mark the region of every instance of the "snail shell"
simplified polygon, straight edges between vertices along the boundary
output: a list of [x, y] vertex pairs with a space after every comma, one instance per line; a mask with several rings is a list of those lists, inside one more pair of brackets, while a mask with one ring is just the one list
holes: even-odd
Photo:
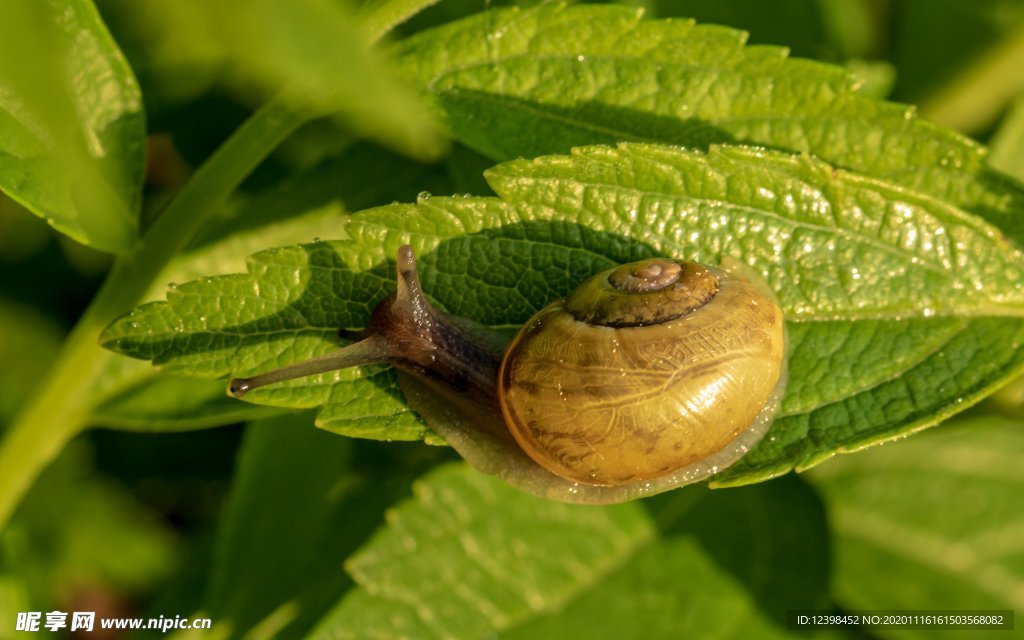
[[777, 411], [786, 381], [786, 334], [781, 310], [763, 281], [740, 263], [718, 268], [658, 258], [627, 264], [593, 276], [564, 299], [548, 304], [529, 321], [502, 354], [494, 335], [473, 323], [437, 312], [422, 295], [410, 247], [398, 250], [398, 292], [378, 305], [361, 340], [337, 352], [251, 378], [232, 380], [229, 391], [237, 397], [263, 384], [369, 362], [394, 363], [406, 399], [430, 426], [474, 466], [530, 493], [567, 502], [612, 503], [652, 494], [704, 479], [738, 460], [761, 439]]
[[760, 432], [759, 414], [773, 399], [782, 376], [785, 345], [784, 327], [779, 307], [751, 282], [724, 271], [665, 260], [647, 260], [599, 274], [574, 291], [565, 301], [556, 302], [541, 310], [512, 343], [503, 360], [499, 381], [499, 399], [510, 430], [530, 457], [562, 477], [593, 484], [614, 485], [651, 480], [683, 470], [726, 448], [752, 425]]

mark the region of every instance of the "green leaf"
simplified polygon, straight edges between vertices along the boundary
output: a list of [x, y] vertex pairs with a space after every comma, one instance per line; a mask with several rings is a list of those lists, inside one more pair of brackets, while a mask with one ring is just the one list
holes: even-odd
[[853, 77], [843, 68], [789, 57], [782, 47], [744, 46], [744, 32], [682, 20], [642, 20], [638, 11], [616, 6], [564, 6], [545, 3], [532, 10], [494, 10], [416, 35], [401, 43], [396, 51], [407, 75], [422, 84], [434, 98], [455, 138], [497, 160], [565, 152], [575, 146], [636, 141], [661, 142], [702, 149], [716, 143], [746, 143], [815, 154], [834, 165], [915, 189], [989, 219], [1020, 244], [1024, 244], [1024, 223], [1018, 213], [1024, 206], [1024, 190], [987, 167], [984, 148], [955, 132], [916, 117], [913, 107], [874, 100], [859, 93]]
[[[796, 482], [729, 492], [709, 492], [692, 487], [649, 502], [651, 512], [634, 503], [602, 507], [566, 505], [531, 497], [458, 464], [436, 470], [414, 486], [414, 498], [398, 505], [383, 528], [345, 564], [360, 588], [348, 593], [312, 634], [313, 639], [400, 637], [482, 638], [498, 632], [513, 638], [622, 637], [675, 638], [694, 635], [784, 637], [784, 615], [749, 590], [802, 552], [808, 575], [819, 575], [826, 562], [823, 514], [807, 490], [793, 492]], [[761, 518], [759, 509], [743, 514], [743, 507], [755, 504], [776, 515], [781, 507], [797, 528], [789, 534], [777, 526], [780, 518]], [[742, 558], [745, 565], [734, 575], [738, 562], [727, 560], [723, 569], [720, 552]], [[814, 580], [813, 589], [824, 589], [824, 581]], [[709, 517], [719, 522], [697, 524]]]
[[[950, 423], [914, 439], [834, 461], [807, 475], [822, 495], [837, 533], [834, 544], [836, 600], [849, 609], [1024, 609], [1024, 563], [1021, 552], [1021, 496], [1024, 485], [1019, 452], [1024, 450], [1024, 434], [1018, 422], [999, 418], [976, 418]], [[958, 638], [963, 632], [905, 631], [899, 637]]]
[[1019, 96], [1011, 105], [1009, 110], [1004, 116], [999, 128], [991, 140], [991, 163], [993, 167], [1018, 179], [1024, 180], [1024, 97]]
[[[156, 431], [174, 431], [204, 428], [272, 416], [278, 411], [243, 406], [227, 396], [222, 385], [214, 382], [165, 375], [141, 362], [115, 358], [93, 382], [93, 397], [98, 399], [89, 421], [96, 425], [127, 430]], [[192, 279], [205, 275], [227, 273], [244, 269], [245, 258], [253, 252], [268, 248], [279, 242], [300, 242], [305, 239], [335, 233], [344, 226], [345, 212], [335, 204], [311, 209], [284, 221], [262, 219], [259, 210], [261, 199], [257, 198], [250, 210], [255, 220], [237, 223], [203, 243], [175, 257], [145, 297], [150, 300], [161, 297], [170, 283]]]
[[[837, 170], [813, 158], [737, 147], [714, 148], [707, 154], [647, 145], [580, 148], [572, 155], [501, 164], [487, 175], [499, 198], [422, 198], [417, 205], [390, 205], [352, 216], [346, 228], [347, 240], [282, 247], [253, 255], [248, 274], [199, 279], [168, 291], [168, 301], [143, 305], [110, 326], [102, 338], [107, 347], [185, 374], [211, 378], [250, 375], [338, 348], [337, 328], [363, 328], [373, 306], [393, 290], [393, 269], [388, 261], [401, 243], [415, 244], [425, 291], [447, 312], [501, 329], [516, 328], [547, 302], [563, 296], [587, 277], [614, 264], [664, 254], [716, 265], [727, 255], [760, 270], [780, 299], [791, 335], [790, 389], [768, 437], [719, 480], [739, 485], [815, 464], [827, 457], [929, 426], [977, 401], [1024, 367], [1024, 295], [1019, 254], [990, 225], [951, 206], [894, 185]], [[394, 439], [416, 437], [424, 429], [406, 409], [389, 370], [368, 367], [319, 375], [254, 390], [247, 398], [261, 404], [294, 408], [323, 406], [317, 424], [350, 435]]]
[[90, 422], [96, 426], [126, 430], [164, 432], [206, 428], [270, 417], [281, 411], [273, 408], [240, 404], [225, 394], [222, 383], [170, 375], [154, 375], [150, 372], [138, 382], [103, 402], [92, 411]]
[[367, 34], [347, 3], [328, 0], [294, 0], [285, 4], [271, 0], [214, 0], [210, 2], [179, 2], [175, 0], [153, 0], [143, 5], [122, 1], [118, 6], [128, 17], [126, 27], [143, 49], [142, 56], [152, 72], [166, 76], [157, 87], [164, 90], [201, 89], [189, 75], [197, 67], [201, 80], [212, 81], [219, 72], [251, 94], [253, 84], [268, 95], [281, 95], [294, 110], [334, 116], [359, 135], [367, 136], [414, 157], [432, 159], [444, 151], [445, 141], [415, 92], [396, 78], [384, 53], [370, 46], [381, 33]]
[[[370, 206], [402, 197], [411, 199], [425, 186], [447, 189], [449, 182], [435, 169], [365, 145], [355, 145], [342, 153], [304, 171], [295, 173], [272, 187], [244, 198], [239, 197], [232, 215], [210, 227], [199, 242], [174, 258], [149, 290], [144, 300], [162, 299], [169, 283], [183, 282], [204, 276], [244, 271], [248, 255], [282, 244], [298, 243], [316, 237], [340, 237], [349, 216], [344, 209]], [[93, 397], [101, 399], [92, 416], [92, 424], [128, 430], [173, 431], [217, 426], [278, 413], [245, 405], [227, 397], [222, 384], [163, 375], [145, 363], [125, 358], [112, 360], [94, 382]], [[382, 396], [377, 385], [370, 385], [352, 397], [372, 407], [384, 403], [394, 404], [394, 392]], [[402, 439], [421, 439], [426, 429], [401, 404], [394, 409], [410, 427]], [[383, 438], [395, 436], [374, 427], [371, 413], [365, 428]], [[11, 347], [28, 348], [24, 340], [14, 340]], [[355, 427], [351, 416], [344, 417], [347, 425]]]
[[80, 242], [107, 251], [121, 252], [132, 246], [138, 236], [138, 216], [145, 156], [145, 129], [140, 92], [131, 71], [89, 0], [70, 0], [66, 2], [6, 2], [0, 13], [0, 189], [30, 210], [48, 221], [53, 227]]
[[347, 597], [321, 625], [311, 638], [380, 637], [479, 637], [490, 631], [508, 629], [539, 613], [562, 606], [585, 587], [603, 579], [647, 544], [657, 533], [642, 508], [634, 503], [603, 508], [585, 508], [535, 499], [474, 472], [465, 465], [449, 465], [414, 486], [415, 499], [401, 504], [391, 517], [388, 528], [379, 532], [363, 550], [346, 562], [346, 569], [363, 588]]
[[368, 47], [370, 38], [364, 36], [355, 20], [344, 9], [344, 5], [328, 0], [304, 0], [283, 5], [271, 0], [224, 0], [216, 24], [227, 26], [232, 58], [258, 77], [265, 77], [271, 86], [284, 86], [286, 91], [324, 112], [339, 112], [358, 130], [421, 158], [435, 157], [443, 148], [443, 141], [414, 94], [392, 78], [385, 61]]
[[242, 637], [256, 624], [269, 637], [299, 637], [353, 584], [342, 568], [343, 561], [372, 532], [387, 507], [408, 492], [408, 486], [420, 466], [381, 456], [382, 451], [311, 428], [308, 416], [296, 415], [255, 423], [248, 428], [241, 452], [232, 496], [218, 532], [217, 552], [204, 608], [212, 617], [231, 629], [230, 638]]
[[874, 60], [855, 59], [847, 61], [845, 67], [859, 79], [858, 92], [862, 95], [878, 99], [884, 99], [891, 94], [896, 78], [895, 68], [889, 62]]

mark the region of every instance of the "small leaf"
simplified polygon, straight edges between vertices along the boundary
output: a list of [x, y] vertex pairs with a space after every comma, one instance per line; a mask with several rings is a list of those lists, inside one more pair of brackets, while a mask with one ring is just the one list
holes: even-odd
[[396, 48], [406, 74], [431, 92], [455, 138], [498, 161], [565, 152], [575, 146], [633, 141], [661, 142], [702, 149], [716, 143], [747, 143], [813, 154], [839, 167], [915, 189], [986, 218], [1024, 246], [1024, 190], [987, 167], [984, 148], [956, 132], [917, 118], [913, 107], [875, 100], [859, 93], [853, 75], [840, 67], [789, 57], [781, 47], [745, 46], [746, 33], [684, 20], [642, 20], [640, 11], [617, 6], [570, 6], [545, 3], [529, 10], [496, 9], [412, 36]]
[[[1024, 450], [1024, 434], [1018, 422], [993, 418], [972, 418], [950, 423], [917, 438], [825, 464], [807, 476], [822, 494], [837, 534], [834, 545], [836, 599], [846, 609], [1024, 609], [1024, 565], [1020, 562], [1024, 525], [1020, 506], [1024, 485], [1019, 452]], [[906, 637], [937, 637], [936, 631], [909, 633]]]
[[[390, 205], [353, 215], [345, 229], [348, 240], [282, 247], [253, 255], [248, 274], [201, 279], [168, 291], [168, 301], [146, 304], [111, 325], [102, 338], [108, 347], [182, 373], [212, 378], [250, 375], [338, 348], [337, 328], [362, 329], [373, 306], [394, 289], [390, 260], [401, 243], [415, 244], [425, 291], [447, 312], [501, 329], [515, 329], [549, 301], [563, 296], [587, 277], [614, 264], [662, 254], [717, 265], [726, 255], [750, 264], [764, 275], [780, 299], [790, 331], [790, 391], [766, 439], [719, 480], [738, 485], [813, 465], [828, 457], [928, 426], [974, 403], [1024, 367], [1024, 300], [1020, 256], [992, 226], [949, 205], [898, 186], [835, 169], [809, 157], [735, 147], [713, 148], [708, 155], [652, 145], [580, 148], [571, 155], [505, 163], [487, 174], [498, 198], [422, 198], [417, 205]], [[247, 396], [257, 403], [294, 408], [323, 406], [317, 423], [340, 432], [376, 438], [415, 438], [424, 429], [404, 405], [390, 372], [378, 366], [319, 375], [257, 389]]]
[[0, 12], [0, 189], [59, 230], [78, 241], [102, 250], [119, 252], [130, 248], [138, 235], [138, 216], [145, 156], [145, 132], [141, 96], [131, 71], [89, 0], [71, 0], [67, 2], [7, 2]]
[[1011, 105], [1009, 111], [1005, 114], [998, 130], [994, 135], [990, 143], [991, 147], [991, 162], [994, 167], [1020, 180], [1024, 180], [1024, 97], [1018, 97]]
[[853, 59], [848, 61], [845, 66], [852, 74], [858, 78], [857, 92], [864, 96], [882, 100], [890, 95], [896, 80], [896, 71], [892, 64], [884, 61], [876, 60]]

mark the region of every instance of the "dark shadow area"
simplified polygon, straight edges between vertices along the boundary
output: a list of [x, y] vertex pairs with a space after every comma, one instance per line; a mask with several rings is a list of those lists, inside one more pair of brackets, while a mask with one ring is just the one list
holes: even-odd
[[828, 600], [830, 572], [829, 528], [823, 503], [814, 490], [796, 474], [788, 474], [774, 480], [736, 488], [711, 490], [704, 485], [696, 485], [659, 495], [641, 502], [657, 524], [662, 537], [688, 536], [694, 538], [716, 565], [740, 583], [755, 600], [761, 612], [783, 630], [787, 627], [787, 610], [805, 609], [827, 610], [832, 606]]
[[[712, 144], [741, 143], [732, 134], [704, 119], [660, 115], [592, 100], [578, 102], [569, 107], [542, 103], [535, 99], [526, 99], [471, 89], [460, 88], [438, 92], [438, 97], [455, 138], [498, 160], [568, 153], [573, 147], [603, 144], [612, 145], [622, 142], [643, 142], [678, 145], [703, 150]], [[518, 130], [531, 132], [529, 136], [509, 135]], [[500, 113], [492, 107], [501, 104]]]

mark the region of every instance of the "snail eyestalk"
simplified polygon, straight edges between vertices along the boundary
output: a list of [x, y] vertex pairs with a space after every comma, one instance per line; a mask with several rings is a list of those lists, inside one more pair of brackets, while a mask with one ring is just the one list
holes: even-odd
[[500, 356], [471, 340], [446, 316], [433, 308], [421, 290], [414, 254], [411, 246], [403, 245], [397, 252], [397, 292], [377, 304], [372, 313], [367, 328], [361, 331], [340, 330], [342, 338], [358, 338], [356, 342], [336, 351], [249, 378], [234, 378], [229, 383], [229, 394], [239, 399], [253, 389], [270, 384], [360, 365], [373, 364], [391, 364], [403, 371], [424, 377], [454, 389], [478, 403], [493, 404], [494, 388]]
[[253, 377], [232, 379], [229, 383], [229, 394], [240, 399], [253, 389], [275, 383], [366, 364], [380, 363], [389, 361], [391, 354], [387, 351], [386, 346], [377, 336], [371, 336], [365, 339], [333, 352], [302, 362], [267, 372]]
[[[413, 252], [410, 246], [404, 244], [397, 253], [397, 293], [379, 303], [373, 312], [369, 326], [362, 331], [338, 330], [340, 338], [359, 340], [339, 350], [298, 363], [247, 378], [235, 378], [230, 380], [228, 390], [231, 397], [242, 398], [253, 389], [275, 383], [366, 364], [398, 363], [404, 356], [402, 348], [397, 347], [402, 341], [387, 338], [394, 335], [396, 327], [416, 326], [429, 328], [431, 324], [432, 310], [421, 291]], [[407, 340], [417, 336], [410, 334], [404, 336]], [[430, 337], [421, 334], [429, 344]]]

